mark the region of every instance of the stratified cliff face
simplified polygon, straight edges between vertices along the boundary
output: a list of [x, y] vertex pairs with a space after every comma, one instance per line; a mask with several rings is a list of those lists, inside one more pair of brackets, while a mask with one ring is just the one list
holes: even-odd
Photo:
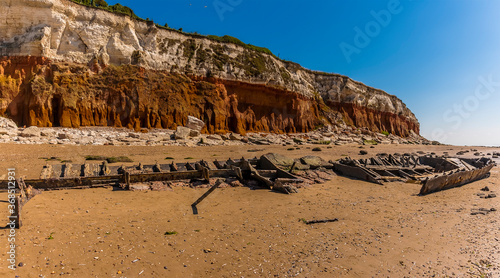
[[239, 45], [218, 42], [199, 36], [191, 36], [171, 30], [158, 29], [153, 23], [133, 20], [128, 17], [82, 6], [66, 0], [0, 0], [0, 31], [0, 55], [5, 56], [0, 63], [0, 113], [10, 116], [20, 124], [44, 126], [60, 125], [64, 126], [109, 125], [113, 126], [173, 128], [184, 121], [190, 114], [207, 122], [207, 132], [246, 131], [299, 132], [307, 131], [325, 123], [346, 124], [407, 136], [411, 130], [419, 133], [419, 124], [412, 112], [396, 97], [340, 75], [319, 73], [307, 70], [294, 63], [282, 61], [270, 55], [250, 50]]
[[248, 131], [287, 132], [306, 132], [321, 124], [318, 104], [299, 94], [281, 89], [257, 84], [244, 83], [213, 78], [189, 77], [182, 74], [148, 70], [133, 65], [109, 66], [98, 74], [88, 70], [87, 66], [79, 64], [53, 63], [43, 57], [16, 57], [0, 59], [0, 74], [6, 78], [0, 80], [0, 86], [2, 101], [0, 108], [0, 113], [7, 114], [17, 122], [43, 127], [60, 126], [69, 127], [92, 126], [112, 126], [138, 129], [142, 127], [175, 129], [176, 125], [184, 125], [188, 115], [196, 116], [206, 122], [205, 132], [220, 133], [235, 131], [243, 134]]

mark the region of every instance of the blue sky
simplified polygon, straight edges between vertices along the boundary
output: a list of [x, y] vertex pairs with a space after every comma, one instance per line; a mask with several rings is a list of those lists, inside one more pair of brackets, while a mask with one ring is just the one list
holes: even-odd
[[168, 23], [170, 27], [203, 34], [230, 35], [252, 44], [269, 48], [272, 52], [284, 59], [291, 60], [311, 69], [342, 74], [397, 96], [403, 100], [419, 119], [421, 126], [421, 134], [428, 138], [451, 144], [472, 145], [500, 145], [500, 1], [476, 0], [318, 0], [314, 1], [292, 0], [142, 0], [106, 1], [111, 5], [118, 2], [132, 8], [139, 17], [149, 18], [160, 24]]

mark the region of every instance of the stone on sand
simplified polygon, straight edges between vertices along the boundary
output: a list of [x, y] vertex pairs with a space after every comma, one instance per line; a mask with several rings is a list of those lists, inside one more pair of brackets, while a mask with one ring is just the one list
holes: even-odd
[[318, 168], [320, 167], [328, 164], [325, 160], [318, 156], [305, 156], [300, 158], [300, 162], [303, 164], [309, 165], [312, 168]]
[[34, 126], [31, 126], [23, 130], [20, 134], [23, 137], [36, 137], [40, 136], [40, 131], [38, 127]]
[[187, 139], [191, 132], [191, 129], [186, 127], [178, 126], [176, 130], [174, 135], [175, 137], [175, 139]]
[[0, 126], [1, 128], [12, 129], [17, 129], [18, 127], [15, 122], [10, 119], [2, 117], [0, 117]]
[[269, 153], [262, 156], [266, 157], [269, 161], [270, 161], [276, 165], [279, 166], [285, 167], [290, 167], [294, 162], [294, 160], [293, 159], [280, 154], [274, 153]]
[[199, 132], [200, 131], [202, 130], [205, 125], [205, 123], [201, 120], [192, 116], [188, 116], [188, 120], [186, 126], [186, 127]]

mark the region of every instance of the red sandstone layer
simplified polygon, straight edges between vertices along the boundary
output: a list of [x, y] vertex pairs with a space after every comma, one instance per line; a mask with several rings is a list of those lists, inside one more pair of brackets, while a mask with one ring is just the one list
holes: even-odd
[[325, 106], [321, 99], [311, 99], [285, 89], [271, 86], [210, 78], [190, 77], [185, 75], [161, 71], [147, 70], [133, 65], [110, 66], [99, 72], [91, 71], [87, 65], [69, 64], [51, 61], [41, 57], [5, 57], [0, 59], [0, 115], [10, 117], [20, 125], [34, 125], [42, 127], [58, 126], [69, 127], [94, 126], [110, 126], [134, 128], [167, 128], [172, 129], [179, 125], [184, 125], [188, 115], [198, 117], [207, 124], [203, 132], [214, 133], [259, 131], [281, 133], [306, 132], [324, 124], [328, 124], [332, 114], [340, 113], [346, 123], [358, 127], [367, 127], [374, 131], [387, 131], [400, 136], [408, 136], [411, 129], [418, 134], [419, 130], [418, 124], [396, 114], [377, 111], [363, 107], [358, 107], [350, 103], [328, 103], [329, 107]]

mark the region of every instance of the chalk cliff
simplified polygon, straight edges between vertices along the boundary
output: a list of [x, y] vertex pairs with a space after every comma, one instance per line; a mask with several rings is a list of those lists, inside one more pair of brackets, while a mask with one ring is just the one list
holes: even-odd
[[378, 131], [387, 131], [400, 136], [408, 136], [411, 130], [419, 134], [419, 123], [414, 115], [401, 100], [394, 96], [352, 80], [345, 76], [317, 72], [305, 69], [295, 63], [283, 61], [270, 54], [233, 43], [221, 42], [216, 39], [160, 28], [152, 22], [137, 20], [130, 17], [80, 5], [67, 0], [0, 0], [0, 107], [0, 115], [6, 115], [22, 125], [78, 127], [96, 125], [125, 126], [136, 129], [142, 127], [172, 128], [185, 122], [187, 115], [199, 116], [207, 125], [204, 131], [212, 133], [231, 131], [243, 133], [247, 131], [306, 132], [324, 124], [346, 124]]

